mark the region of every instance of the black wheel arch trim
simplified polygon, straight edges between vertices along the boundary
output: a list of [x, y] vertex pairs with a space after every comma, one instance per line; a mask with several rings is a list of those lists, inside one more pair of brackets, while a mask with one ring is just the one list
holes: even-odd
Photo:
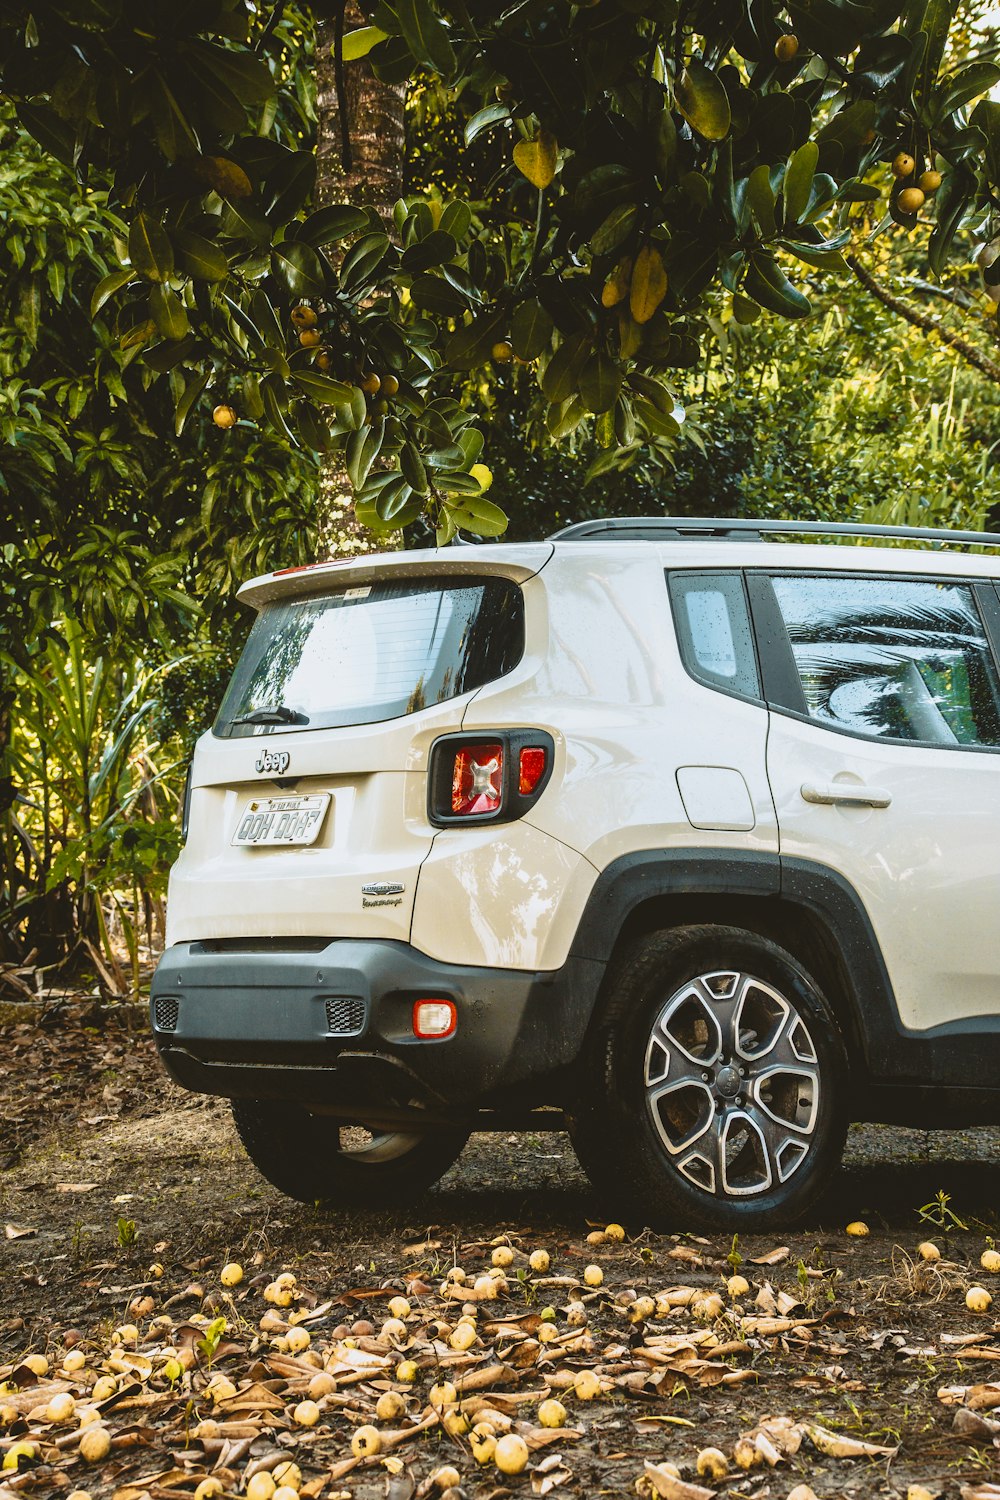
[[[971, 1017], [918, 1031], [904, 1026], [874, 928], [859, 894], [841, 874], [819, 863], [762, 851], [692, 848], [637, 851], [614, 860], [598, 877], [579, 924], [569, 958], [607, 965], [623, 932], [647, 902], [727, 898], [760, 901], [776, 915], [806, 911], [825, 933], [838, 963], [841, 994], [855, 1074], [851, 1092], [903, 1085], [968, 1090], [1000, 1091], [1000, 1014]], [[882, 1105], [859, 1097], [853, 1118], [879, 1118]], [[599, 998], [594, 994], [591, 1021], [599, 1020]]]

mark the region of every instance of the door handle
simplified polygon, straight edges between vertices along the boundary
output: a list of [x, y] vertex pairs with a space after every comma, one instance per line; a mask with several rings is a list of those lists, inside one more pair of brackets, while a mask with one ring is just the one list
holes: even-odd
[[801, 787], [801, 797], [810, 804], [887, 808], [892, 802], [891, 792], [879, 788], [845, 783], [834, 782], [818, 785], [804, 783]]

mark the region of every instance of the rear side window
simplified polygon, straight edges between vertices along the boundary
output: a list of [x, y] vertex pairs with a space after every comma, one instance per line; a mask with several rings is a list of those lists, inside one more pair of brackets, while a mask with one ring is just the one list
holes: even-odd
[[254, 625], [225, 696], [215, 726], [216, 734], [235, 737], [257, 733], [262, 722], [277, 730], [351, 725], [382, 721], [415, 712], [480, 687], [510, 671], [522, 657], [524, 644], [523, 599], [518, 585], [504, 578], [388, 580], [303, 598], [293, 598], [265, 606]]
[[811, 718], [865, 736], [948, 746], [1000, 746], [1000, 684], [971, 586], [960, 583], [883, 578], [778, 576], [771, 579]]
[[688, 673], [705, 685], [746, 697], [761, 698], [759, 678], [748, 607], [741, 575], [737, 573], [672, 573], [668, 577], [679, 647]]

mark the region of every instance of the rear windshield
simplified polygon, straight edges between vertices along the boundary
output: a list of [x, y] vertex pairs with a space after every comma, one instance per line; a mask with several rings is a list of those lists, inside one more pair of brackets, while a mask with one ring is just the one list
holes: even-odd
[[261, 724], [274, 731], [371, 723], [409, 714], [480, 687], [512, 670], [524, 651], [523, 603], [520, 589], [508, 579], [491, 577], [459, 580], [417, 579], [377, 582], [317, 596], [293, 598], [265, 606], [255, 622], [220, 709], [214, 732], [227, 738], [261, 733]]

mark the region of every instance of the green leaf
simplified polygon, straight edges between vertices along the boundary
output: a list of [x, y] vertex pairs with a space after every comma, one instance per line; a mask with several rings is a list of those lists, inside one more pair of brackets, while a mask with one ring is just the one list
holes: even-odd
[[397, 0], [396, 11], [402, 33], [408, 47], [415, 58], [447, 80], [455, 71], [456, 59], [447, 29], [432, 9], [428, 0]]
[[510, 120], [510, 112], [508, 104], [497, 102], [488, 105], [476, 112], [466, 123], [464, 134], [466, 146], [470, 145], [483, 132]]
[[296, 229], [296, 239], [319, 248], [359, 232], [367, 227], [369, 221], [366, 211], [349, 204], [334, 204], [318, 210], [306, 218]]
[[130, 268], [124, 268], [110, 273], [99, 282], [92, 295], [90, 309], [91, 318], [95, 318], [110, 297], [133, 279], [135, 272]]
[[388, 236], [383, 233], [373, 232], [362, 237], [346, 253], [340, 267], [340, 280], [343, 287], [357, 293], [373, 278], [390, 248]]
[[482, 493], [482, 487], [475, 477], [466, 472], [457, 470], [435, 473], [435, 486], [439, 491], [467, 496], [478, 495]]
[[591, 250], [596, 255], [612, 254], [627, 239], [638, 222], [640, 211], [638, 205], [631, 203], [625, 203], [614, 207], [591, 237]]
[[177, 294], [172, 289], [156, 283], [151, 289], [149, 295], [150, 311], [158, 330], [163, 337], [170, 340], [181, 339], [191, 330], [186, 309]]
[[400, 452], [400, 469], [408, 484], [413, 491], [421, 495], [426, 495], [429, 491], [429, 485], [425, 467], [415, 446], [411, 443], [405, 443]]
[[759, 232], [763, 238], [771, 238], [776, 234], [775, 199], [770, 180], [770, 168], [763, 162], [751, 172], [748, 182], [747, 195]]
[[174, 238], [174, 245], [178, 266], [187, 276], [197, 280], [216, 282], [226, 279], [229, 273], [228, 260], [222, 248], [211, 240], [190, 231], [176, 231]]
[[508, 526], [508, 519], [500, 508], [481, 496], [470, 496], [455, 501], [445, 501], [448, 512], [457, 527], [480, 536], [498, 536], [503, 534]]
[[785, 317], [796, 318], [808, 315], [812, 308], [808, 299], [792, 285], [772, 256], [762, 253], [751, 255], [743, 287], [744, 293], [765, 308]]
[[368, 25], [345, 34], [342, 39], [342, 57], [345, 62], [353, 62], [367, 56], [375, 45], [387, 39], [388, 34], [376, 26]]
[[451, 235], [458, 243], [464, 238], [472, 224], [472, 212], [468, 204], [461, 200], [453, 200], [444, 207], [438, 227], [439, 231]]
[[314, 298], [323, 297], [326, 285], [322, 261], [318, 252], [309, 245], [296, 241], [286, 240], [275, 246], [271, 254], [271, 265], [274, 273], [292, 295]]
[[784, 179], [784, 221], [789, 224], [797, 223], [806, 209], [819, 157], [819, 146], [813, 141], [808, 141], [797, 150], [789, 160]]
[[935, 118], [940, 122], [977, 96], [988, 93], [1000, 79], [1000, 66], [989, 62], [974, 62], [961, 69], [935, 93], [932, 99], [932, 107]]
[[284, 352], [286, 345], [285, 336], [270, 299], [262, 288], [258, 288], [252, 295], [250, 303], [250, 312], [258, 335], [270, 348]]
[[458, 328], [449, 338], [445, 347], [445, 364], [456, 370], [469, 370], [484, 362], [488, 357], [493, 344], [502, 337], [506, 316], [502, 310], [492, 309], [477, 316], [470, 325]]
[[349, 384], [335, 379], [321, 372], [310, 369], [293, 369], [290, 377], [312, 400], [325, 404], [340, 406], [348, 405], [352, 399], [353, 387]]
[[731, 123], [731, 111], [727, 93], [719, 78], [700, 61], [692, 61], [681, 73], [675, 85], [675, 96], [677, 107], [690, 126], [705, 139], [715, 141], [723, 139], [729, 131]]
[[194, 405], [212, 378], [214, 373], [211, 369], [202, 375], [192, 377], [187, 383], [175, 409], [175, 434], [180, 437], [188, 416]]
[[525, 360], [535, 359], [549, 348], [554, 327], [552, 318], [537, 298], [530, 298], [519, 305], [513, 316], [511, 330], [511, 343], [518, 357]]
[[927, 38], [925, 47], [921, 56], [913, 89], [915, 101], [919, 105], [927, 100], [936, 81], [955, 13], [954, 0], [927, 0], [920, 22], [919, 29]]
[[139, 211], [129, 230], [128, 247], [132, 267], [147, 279], [156, 282], [162, 282], [169, 277], [174, 267], [174, 256], [170, 241], [160, 222], [144, 211]]
[[363, 426], [348, 439], [345, 454], [345, 465], [350, 479], [355, 490], [362, 489], [372, 464], [380, 452], [384, 438], [385, 424], [384, 419], [380, 418], [371, 424]]
[[418, 273], [441, 265], [457, 254], [458, 246], [452, 235], [439, 229], [430, 233], [426, 238], [417, 241], [404, 251], [401, 257], [401, 268], [410, 273]]
[[572, 335], [561, 343], [548, 363], [541, 382], [542, 390], [548, 401], [554, 404], [561, 403], [576, 394], [580, 372], [592, 349], [591, 340], [587, 334]]
[[617, 400], [622, 384], [622, 372], [616, 361], [603, 351], [598, 349], [582, 368], [579, 377], [579, 396], [584, 406], [590, 412], [596, 414], [609, 412]]
[[198, 58], [199, 62], [211, 70], [212, 75], [245, 106], [261, 103], [275, 93], [276, 86], [270, 70], [266, 63], [250, 51], [233, 49], [199, 41], [189, 44], [188, 50]]
[[226, 202], [221, 218], [221, 231], [228, 237], [258, 245], [268, 245], [271, 239], [271, 228], [266, 219], [243, 203]]

